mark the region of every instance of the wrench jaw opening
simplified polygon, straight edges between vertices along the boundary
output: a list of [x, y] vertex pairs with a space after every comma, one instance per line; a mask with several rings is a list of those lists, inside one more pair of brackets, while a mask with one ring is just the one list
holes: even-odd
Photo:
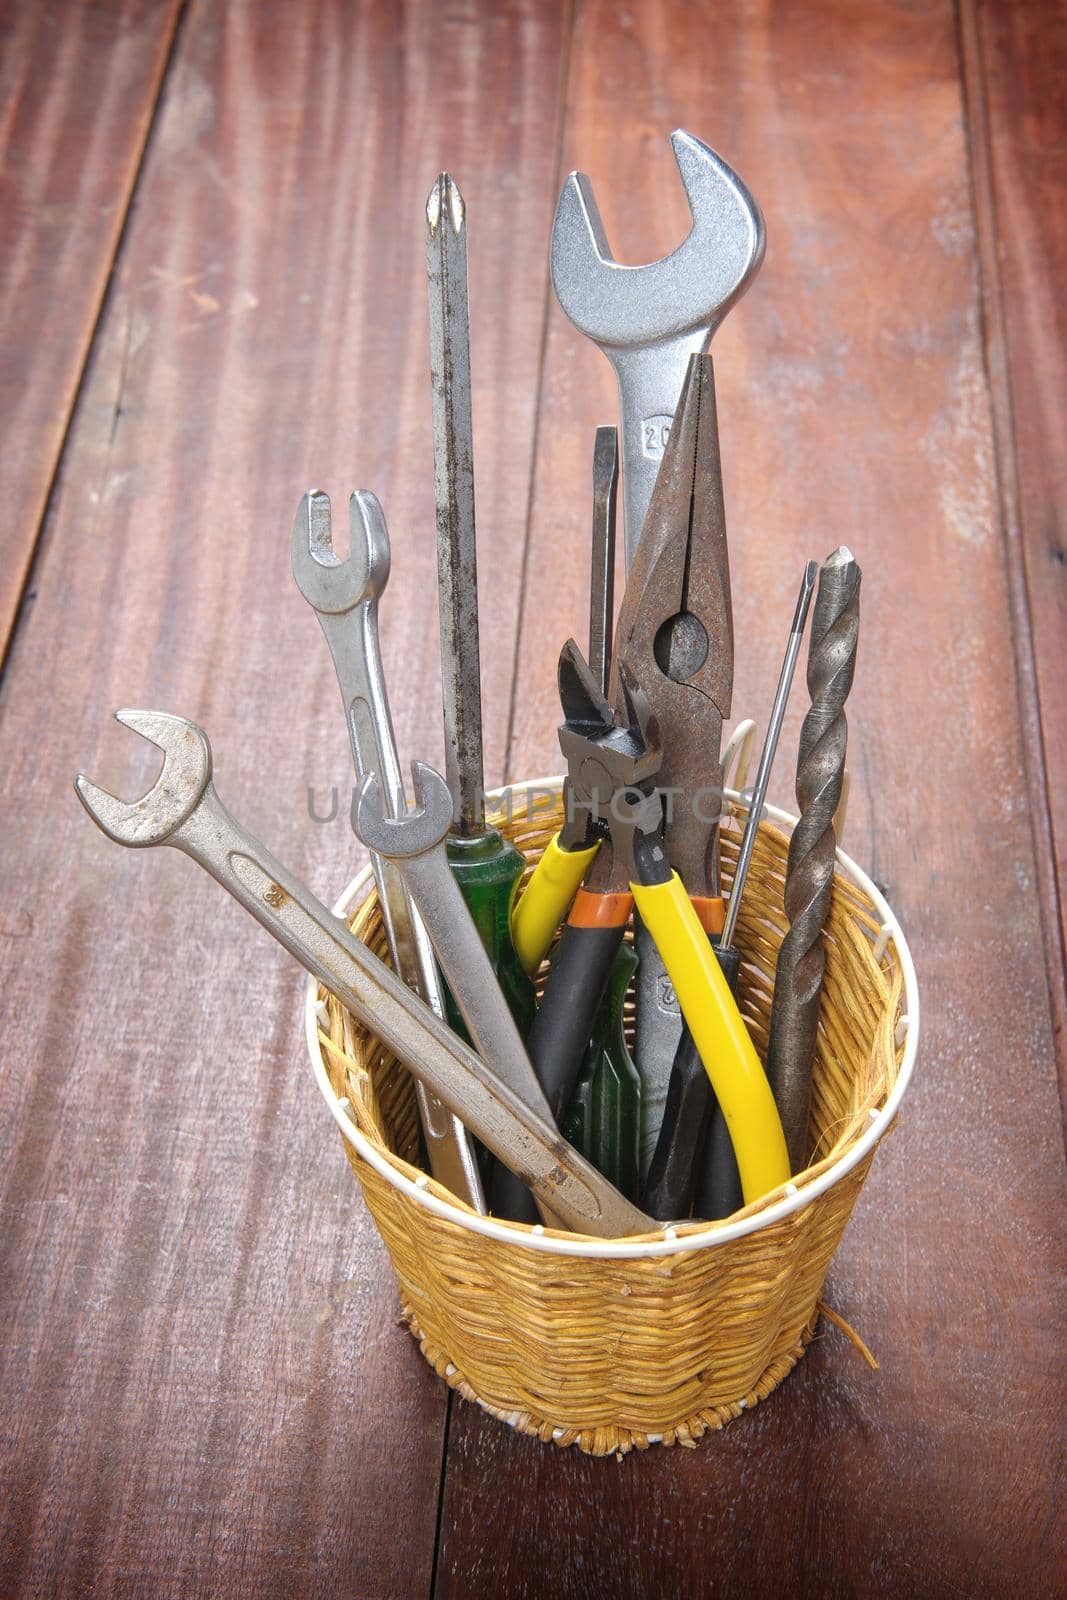
[[663, 344], [699, 329], [705, 342], [757, 273], [765, 251], [765, 224], [756, 201], [736, 173], [713, 150], [681, 129], [671, 135], [672, 148], [692, 216], [692, 230], [673, 252], [660, 260], [633, 267], [615, 261], [589, 178], [583, 173], [571, 173], [561, 193], [551, 237], [551, 272], [556, 295], [565, 314], [583, 334], [607, 349], [625, 350]]
[[626, 566], [633, 562], [690, 357], [706, 352], [716, 328], [746, 289], [762, 262], [765, 246], [765, 224], [757, 203], [736, 173], [706, 145], [681, 129], [671, 135], [672, 148], [694, 222], [686, 239], [667, 257], [642, 266], [624, 266], [614, 261], [589, 179], [576, 172], [565, 183], [552, 229], [551, 274], [557, 300], [571, 323], [600, 348], [615, 370], [619, 390]]
[[757, 201], [738, 174], [711, 148], [681, 128], [669, 135], [673, 152], [693, 220], [693, 233], [703, 233], [720, 256], [723, 279], [734, 277], [736, 284], [735, 292], [722, 303], [712, 326], [716, 327], [733, 304], [742, 296], [762, 265], [766, 244], [765, 220]]
[[146, 847], [166, 843], [196, 810], [211, 780], [213, 762], [209, 741], [203, 730], [185, 718], [158, 711], [123, 709], [116, 711], [115, 719], [153, 744], [164, 753], [164, 766], [154, 785], [139, 801], [124, 802], [79, 773], [74, 785], [77, 796], [93, 821], [114, 842], [131, 847]]
[[368, 491], [354, 491], [349, 500], [350, 554], [344, 559], [333, 550], [331, 498], [321, 490], [311, 490], [303, 497], [294, 522], [291, 552], [292, 571], [297, 585], [307, 602], [322, 615], [342, 614], [379, 598], [385, 587], [390, 573], [390, 548], [386, 522], [378, 498]]
[[440, 845], [452, 827], [453, 803], [451, 792], [444, 778], [427, 764], [415, 760], [411, 768], [416, 805], [399, 816], [391, 817], [385, 813], [378, 775], [368, 771], [360, 782], [355, 811], [356, 829], [361, 841], [368, 850], [388, 859], [403, 860], [423, 855]]

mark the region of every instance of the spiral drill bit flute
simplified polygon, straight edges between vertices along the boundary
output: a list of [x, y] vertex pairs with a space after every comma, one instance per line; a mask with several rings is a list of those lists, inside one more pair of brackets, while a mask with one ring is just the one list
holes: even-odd
[[790, 927], [782, 943], [777, 962], [766, 1067], [785, 1133], [793, 1173], [806, 1165], [810, 1086], [825, 962], [822, 936], [830, 907], [836, 847], [834, 818], [841, 797], [847, 741], [845, 705], [853, 680], [859, 623], [860, 569], [848, 549], [842, 545], [821, 567], [809, 644], [807, 679], [811, 702], [800, 732], [796, 786], [799, 819], [790, 840], [785, 891], [785, 908]]

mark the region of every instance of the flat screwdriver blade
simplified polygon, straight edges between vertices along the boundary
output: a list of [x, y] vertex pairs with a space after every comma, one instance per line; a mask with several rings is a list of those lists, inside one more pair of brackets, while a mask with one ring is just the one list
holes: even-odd
[[614, 616], [614, 579], [618, 477], [618, 432], [614, 426], [601, 426], [596, 429], [593, 459], [593, 505], [589, 643], [589, 666], [603, 695], [607, 696], [608, 690]]
[[427, 201], [427, 256], [438, 572], [445, 741], [446, 778], [453, 798], [456, 831], [466, 836], [481, 832], [484, 822], [482, 731], [473, 460], [465, 206], [458, 187], [447, 172], [436, 181]]

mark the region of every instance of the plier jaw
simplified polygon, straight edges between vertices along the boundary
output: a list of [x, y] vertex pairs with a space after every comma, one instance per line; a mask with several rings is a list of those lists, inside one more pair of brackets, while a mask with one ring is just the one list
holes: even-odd
[[558, 838], [562, 847], [573, 849], [615, 832], [613, 813], [616, 795], [625, 790], [646, 790], [659, 771], [661, 756], [657, 729], [648, 699], [627, 667], [622, 672], [620, 693], [625, 717], [617, 717], [599, 690], [597, 681], [573, 638], [560, 651], [558, 681], [564, 720], [559, 729], [560, 747], [568, 768], [564, 786], [565, 819]]
[[626, 878], [614, 888], [613, 850], [599, 851], [611, 832], [611, 805], [617, 792], [630, 788], [646, 791], [657, 776], [661, 759], [658, 732], [648, 701], [627, 667], [621, 677], [620, 696], [624, 715], [615, 716], [575, 641], [569, 640], [561, 652], [557, 674], [564, 720], [559, 730], [560, 745], [568, 766], [563, 790], [564, 819], [560, 830], [549, 843], [512, 915], [512, 936], [521, 961], [528, 973], [535, 972], [587, 873], [593, 874], [598, 892], [609, 887], [615, 898], [615, 912], [625, 922], [629, 917], [629, 890]]
[[729, 570], [711, 356], [695, 355], [691, 360], [628, 581], [616, 631], [609, 696], [621, 711], [625, 703], [625, 674], [641, 683], [663, 744], [660, 784], [673, 797], [666, 838], [668, 854], [692, 896], [717, 894], [717, 870], [713, 850], [722, 783], [719, 755], [723, 722], [730, 715], [733, 671], [733, 642]]

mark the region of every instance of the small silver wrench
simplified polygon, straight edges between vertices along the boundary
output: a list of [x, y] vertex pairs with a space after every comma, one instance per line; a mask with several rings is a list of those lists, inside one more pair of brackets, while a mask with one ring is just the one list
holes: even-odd
[[95, 824], [116, 843], [139, 848], [167, 844], [182, 850], [210, 874], [416, 1076], [438, 1095], [567, 1226], [600, 1238], [652, 1232], [657, 1226], [626, 1199], [515, 1094], [382, 962], [353, 936], [343, 919], [332, 914], [235, 820], [219, 799], [212, 783], [212, 755], [206, 733], [190, 720], [158, 711], [120, 710], [115, 718], [164, 751], [164, 768], [148, 793], [134, 803], [121, 801], [80, 774], [74, 782], [77, 795]]
[[539, 1115], [551, 1120], [552, 1114], [480, 936], [452, 872], [445, 846], [455, 810], [449, 784], [434, 768], [416, 760], [411, 767], [416, 806], [399, 818], [386, 814], [377, 773], [365, 774], [358, 793], [355, 822], [357, 834], [367, 848], [392, 864], [421, 915], [439, 961], [476, 1048], [511, 1090]]
[[[406, 804], [380, 652], [377, 605], [390, 573], [390, 545], [384, 514], [375, 495], [358, 491], [350, 497], [350, 554], [342, 560], [333, 549], [330, 499], [315, 489], [304, 496], [293, 526], [291, 561], [295, 583], [318, 616], [339, 680], [357, 782], [370, 770], [379, 773], [387, 815], [403, 816]], [[443, 992], [429, 937], [395, 867], [374, 852], [371, 858], [388, 944], [396, 970], [443, 1019], [445, 1013]], [[431, 1170], [438, 1180], [482, 1215], [487, 1210], [474, 1152], [464, 1126], [420, 1084], [416, 1085], [417, 1102]]]
[[694, 222], [690, 234], [669, 256], [645, 266], [626, 266], [614, 261], [589, 179], [576, 171], [566, 181], [556, 210], [551, 239], [551, 276], [560, 307], [576, 328], [600, 347], [614, 367], [619, 388], [622, 435], [625, 550], [627, 571], [633, 558], [691, 354], [706, 351], [716, 329], [757, 273], [765, 250], [764, 220], [757, 203], [735, 172], [708, 146], [680, 129], [669, 136]]

